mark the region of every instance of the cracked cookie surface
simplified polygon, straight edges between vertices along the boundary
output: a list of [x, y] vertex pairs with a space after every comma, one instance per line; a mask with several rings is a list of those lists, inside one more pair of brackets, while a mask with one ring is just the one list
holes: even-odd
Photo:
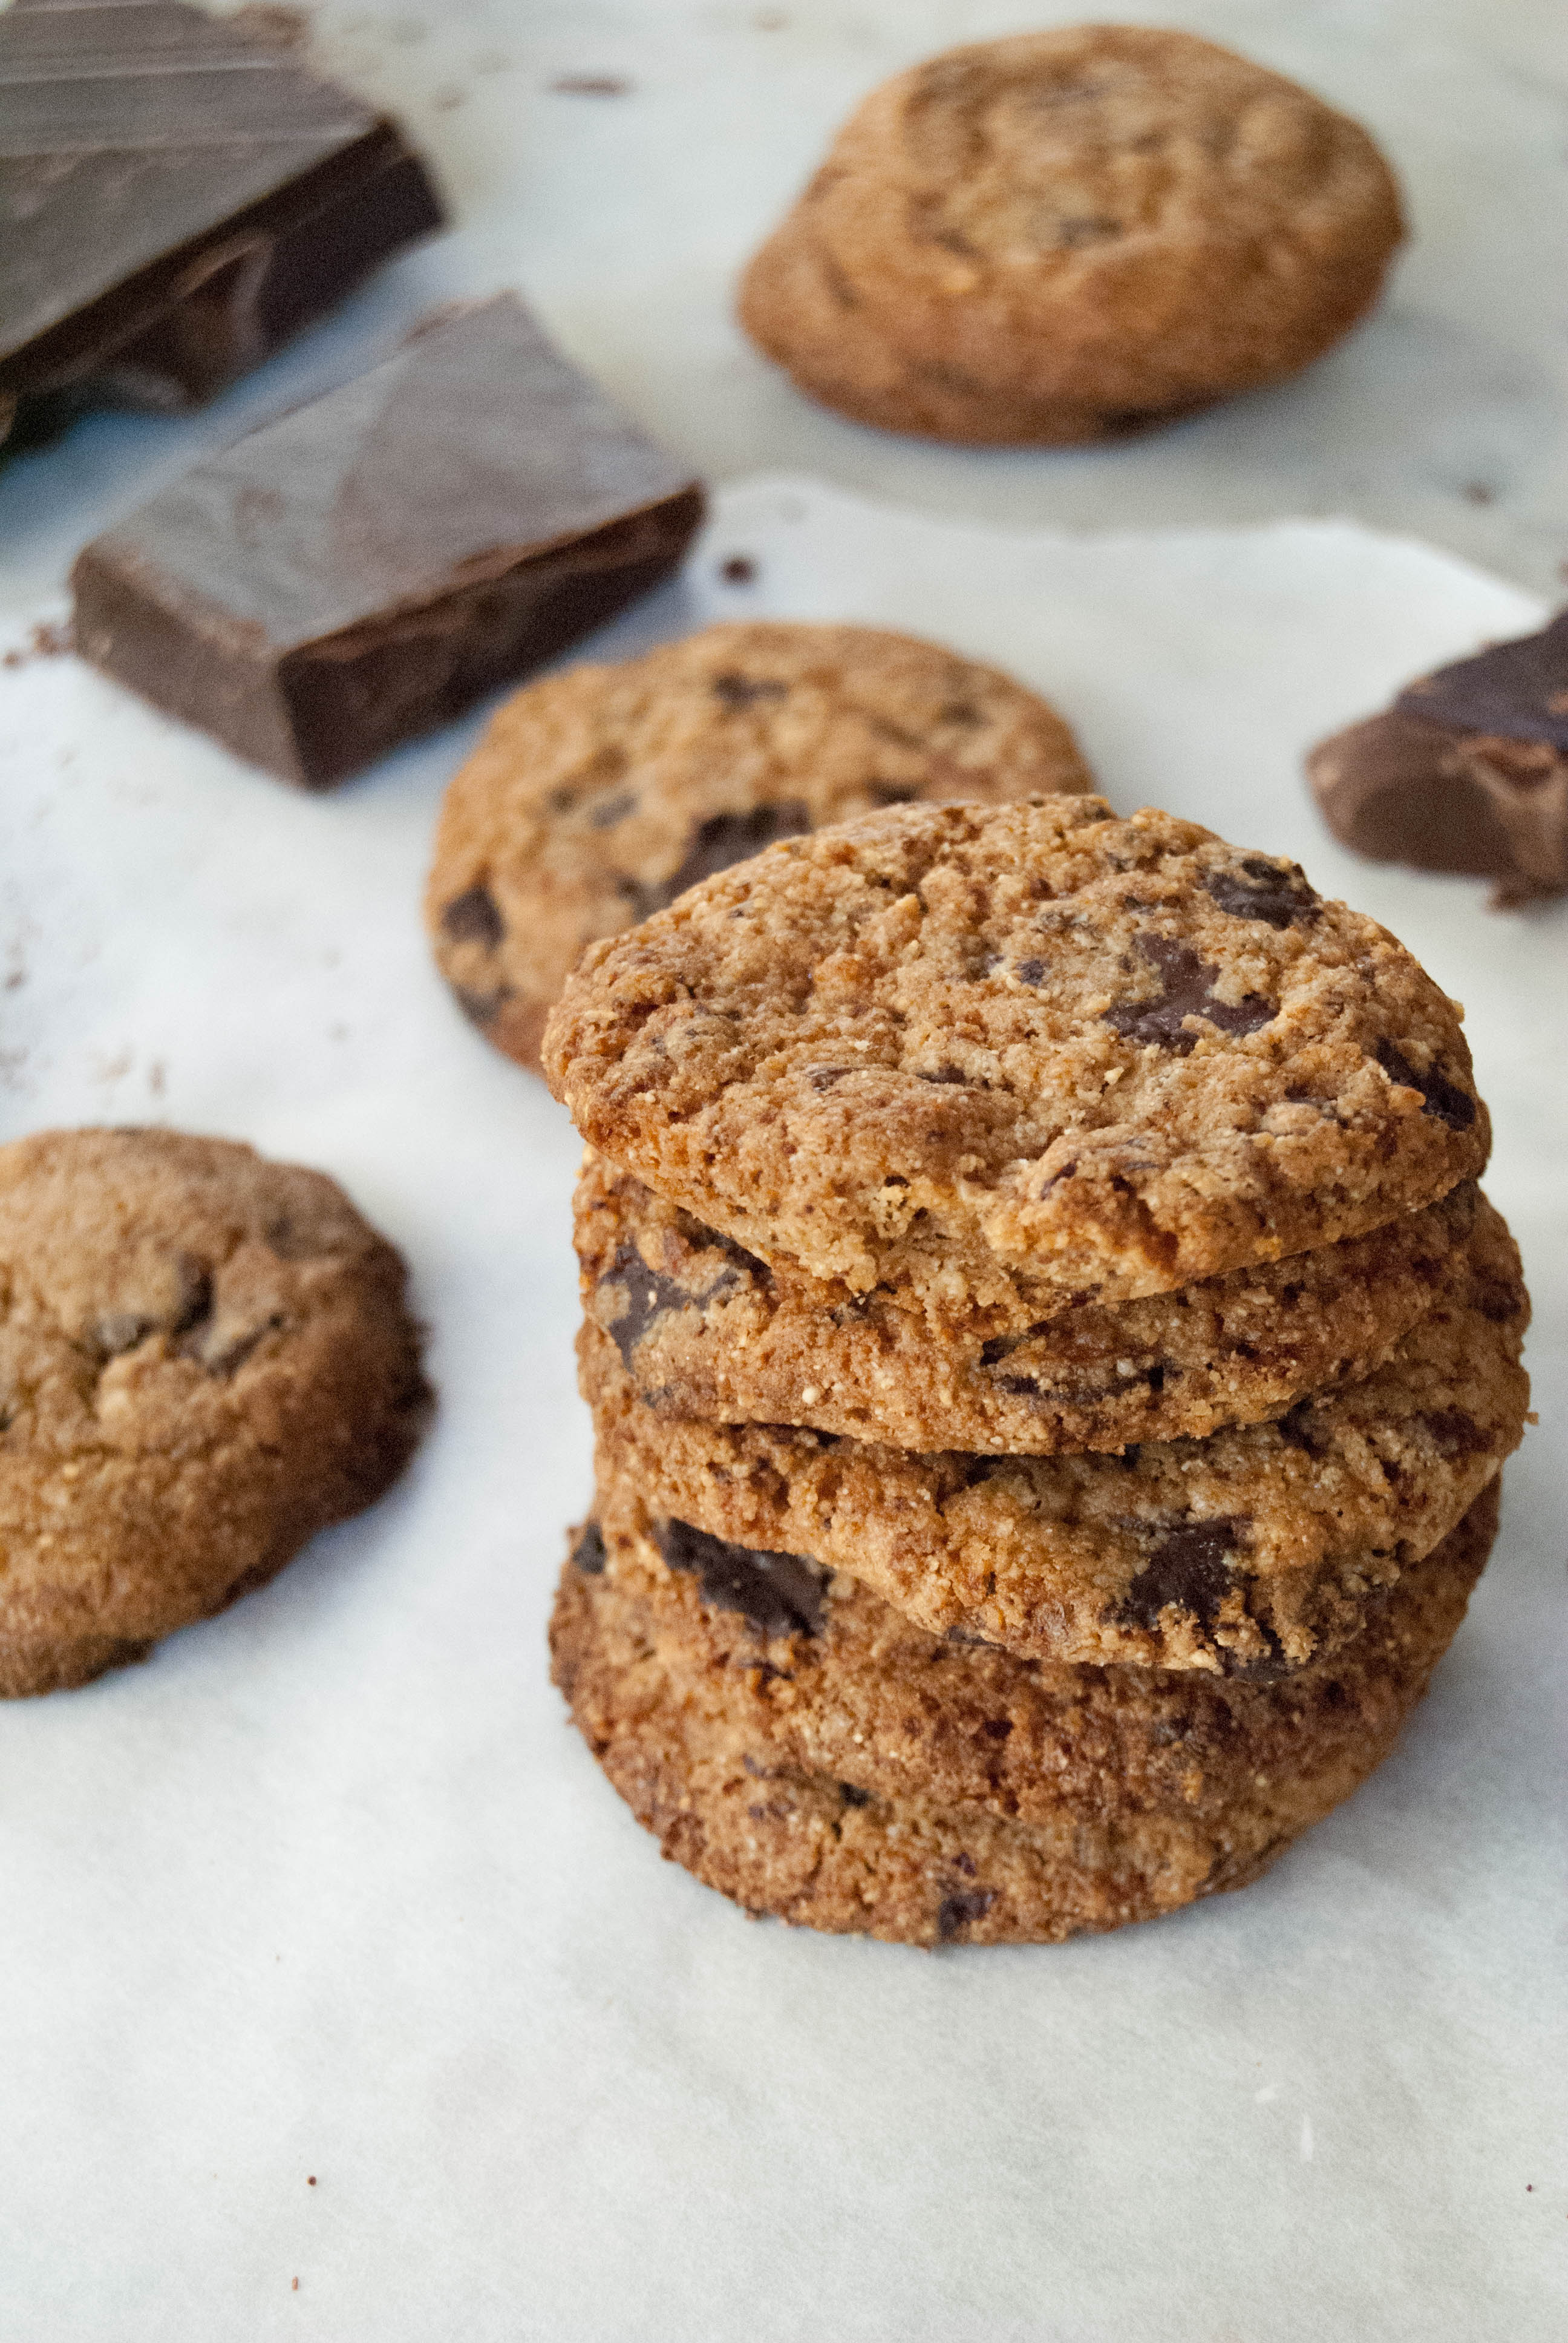
[[430, 1403], [399, 1258], [324, 1174], [267, 1161], [242, 1145], [156, 1129], [47, 1131], [0, 1149], [0, 1694], [26, 1694], [84, 1682], [273, 1576], [317, 1531], [370, 1504], [397, 1477], [415, 1448]]
[[438, 966], [472, 1020], [507, 1053], [537, 1069], [543, 1022], [582, 946], [627, 929], [706, 877], [780, 839], [897, 802], [965, 798], [992, 800], [1093, 786], [1069, 728], [1046, 702], [1002, 673], [934, 645], [877, 628], [799, 623], [721, 623], [618, 666], [581, 666], [530, 685], [504, 705], [447, 792], [437, 830], [425, 916]]
[[746, 331], [810, 394], [865, 422], [953, 439], [1049, 442], [1101, 438], [1148, 426], [1297, 371], [1342, 337], [1374, 301], [1402, 230], [1397, 184], [1366, 131], [1291, 81], [1183, 32], [1093, 25], [976, 44], [927, 60], [875, 89], [846, 124], [799, 202], [748, 267], [738, 305]]
[[1437, 1548], [1369, 1607], [1362, 1634], [1345, 1653], [1266, 1687], [1151, 1669], [1048, 1665], [926, 1634], [851, 1577], [793, 1556], [741, 1549], [651, 1513], [630, 1483], [611, 1478], [562, 1575], [551, 1632], [555, 1677], [608, 1778], [672, 1857], [748, 1907], [804, 1925], [918, 1943], [1054, 1940], [1142, 1919], [1253, 1878], [1298, 1835], [1349, 1794], [1384, 1757], [1455, 1630], [1496, 1531], [1494, 1483]]
[[1455, 1007], [1398, 941], [1367, 918], [1318, 896], [1295, 865], [1233, 848], [1195, 825], [1151, 809], [1120, 820], [1099, 798], [1052, 796], [1006, 806], [908, 806], [781, 844], [697, 888], [629, 934], [588, 947], [550, 1021], [544, 1053], [547, 1076], [589, 1143], [623, 1170], [771, 1265], [941, 1312], [1017, 1308], [1029, 1322], [1071, 1303], [1124, 1302], [1365, 1232], [1479, 1173], [1490, 1140]]
[[1339, 1647], [1361, 1630], [1369, 1598], [1432, 1548], [1476, 1499], [1523, 1436], [1529, 1383], [1518, 1363], [1528, 1311], [1515, 1249], [1499, 1216], [1483, 1205], [1472, 1241], [1450, 1266], [1442, 1292], [1382, 1366], [1362, 1382], [1303, 1398], [1282, 1419], [1192, 1439], [1145, 1443], [1121, 1454], [979, 1455], [954, 1451], [920, 1453], [779, 1425], [704, 1423], [660, 1415], [639, 1400], [611, 1338], [589, 1322], [578, 1336], [583, 1387], [594, 1411], [601, 1474], [629, 1479], [656, 1512], [748, 1547], [801, 1554], [855, 1575], [929, 1632], [976, 1635], [1025, 1657], [1274, 1674]]
[[948, 1312], [906, 1309], [886, 1290], [864, 1296], [770, 1268], [589, 1151], [573, 1201], [585, 1314], [614, 1341], [643, 1401], [669, 1416], [804, 1426], [905, 1448], [1022, 1453], [1122, 1449], [1131, 1442], [1195, 1435], [1283, 1413], [1302, 1393], [1361, 1378], [1381, 1363], [1431, 1302], [1451, 1256], [1474, 1227], [1478, 1191], [1466, 1182], [1441, 1202], [1354, 1239], [1110, 1309], [1083, 1304], [1032, 1323], [1020, 1309]]

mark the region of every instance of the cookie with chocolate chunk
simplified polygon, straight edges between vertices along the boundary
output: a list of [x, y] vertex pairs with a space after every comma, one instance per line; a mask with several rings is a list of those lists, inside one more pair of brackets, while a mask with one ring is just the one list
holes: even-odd
[[243, 1145], [156, 1129], [48, 1131], [0, 1148], [0, 1694], [33, 1694], [81, 1684], [271, 1578], [317, 1531], [368, 1506], [399, 1474], [417, 1442], [429, 1404], [400, 1258], [322, 1173], [267, 1161]]
[[1086, 25], [974, 44], [924, 61], [874, 90], [844, 126], [795, 208], [750, 264], [739, 289], [739, 319], [754, 341], [809, 394], [865, 423], [958, 441], [1050, 443], [1106, 439], [1161, 423], [1298, 371], [1335, 343], [1374, 302], [1402, 230], [1398, 186], [1367, 132], [1295, 84], [1191, 34], [1128, 25]]
[[1382, 1363], [1432, 1302], [1455, 1251], [1475, 1224], [1478, 1190], [1465, 1182], [1439, 1202], [1384, 1223], [1367, 1234], [1116, 1307], [1082, 1303], [1032, 1321], [1018, 1308], [944, 1312], [938, 1297], [915, 1309], [882, 1287], [866, 1295], [769, 1266], [589, 1151], [573, 1201], [585, 1314], [613, 1339], [640, 1398], [663, 1415], [804, 1426], [905, 1448], [1026, 1453], [1115, 1449], [1279, 1416], [1305, 1393], [1362, 1378]]
[[1015, 1310], [1025, 1325], [1074, 1303], [1119, 1304], [1358, 1235], [1434, 1202], [1483, 1168], [1490, 1137], [1455, 1006], [1385, 930], [1314, 891], [1296, 865], [1229, 846], [1196, 825], [1149, 809], [1123, 820], [1094, 797], [1052, 797], [1004, 806], [907, 806], [783, 843], [702, 884], [629, 934], [588, 947], [551, 1020], [544, 1051], [548, 1079], [592, 1146], [649, 1188], [773, 1267], [935, 1312]]
[[1528, 1312], [1516, 1250], [1499, 1215], [1483, 1204], [1470, 1242], [1452, 1260], [1435, 1300], [1381, 1367], [1359, 1383], [1307, 1394], [1279, 1420], [1129, 1448], [1124, 1453], [979, 1454], [955, 1450], [917, 1453], [779, 1424], [729, 1425], [668, 1417], [642, 1402], [609, 1333], [588, 1322], [578, 1339], [583, 1386], [593, 1410], [601, 1473], [630, 1481], [656, 1511], [720, 1538], [849, 1571], [929, 1632], [977, 1635], [1025, 1657], [1271, 1674], [1342, 1646], [1362, 1627], [1368, 1600], [1445, 1536], [1520, 1442], [1529, 1391], [1519, 1360]]
[[1093, 786], [1068, 727], [1048, 704], [999, 671], [914, 639], [862, 627], [760, 622], [717, 625], [618, 667], [580, 667], [534, 684], [506, 704], [447, 791], [438, 827], [425, 913], [438, 966], [469, 1016], [504, 1051], [536, 1070], [545, 1019], [582, 946], [630, 927], [699, 881], [779, 840], [890, 804], [950, 798], [994, 801], [1041, 791], [1080, 792]]
[[630, 1483], [612, 1478], [561, 1579], [551, 1631], [554, 1677], [610, 1781], [671, 1857], [749, 1909], [812, 1926], [915, 1943], [1051, 1941], [1143, 1919], [1256, 1877], [1298, 1835], [1346, 1796], [1385, 1756], [1457, 1627], [1496, 1530], [1495, 1480], [1432, 1552], [1368, 1604], [1361, 1635], [1345, 1652], [1268, 1685], [1141, 1668], [1051, 1665], [925, 1633], [850, 1576], [795, 1555], [739, 1547], [650, 1509]]
[[1568, 617], [1566, 610], [1536, 635], [1502, 643], [1419, 679], [1400, 693], [1388, 711], [1348, 727], [1316, 746], [1306, 759], [1309, 781], [1324, 819], [1342, 842], [1373, 860], [1399, 861], [1424, 870], [1493, 877], [1500, 882], [1494, 900], [1505, 907], [1568, 890]]

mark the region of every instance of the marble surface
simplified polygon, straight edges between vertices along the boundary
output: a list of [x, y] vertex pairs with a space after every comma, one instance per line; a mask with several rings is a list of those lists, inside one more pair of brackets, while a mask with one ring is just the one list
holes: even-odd
[[[184, 420], [95, 419], [54, 450], [0, 467], [0, 608], [17, 608], [60, 579], [80, 542], [195, 455], [358, 367], [434, 299], [509, 283], [523, 288], [563, 342], [710, 478], [786, 467], [936, 512], [1093, 529], [1342, 513], [1422, 535], [1556, 598], [1568, 558], [1568, 44], [1560, 0], [1205, 0], [1116, 8], [1124, 21], [1176, 22], [1251, 53], [1362, 117], [1388, 149], [1407, 189], [1414, 230], [1381, 310], [1348, 342], [1300, 380], [1111, 451], [968, 452], [930, 447], [848, 424], [812, 407], [745, 344], [729, 313], [736, 270], [802, 182], [846, 109], [886, 74], [952, 42], [1083, 16], [1082, 0], [336, 0], [310, 11], [324, 60], [402, 116], [435, 163], [456, 215], [453, 232], [385, 272], [341, 313], [199, 417]], [[556, 85], [578, 77], [625, 82], [619, 95], [571, 95]]]

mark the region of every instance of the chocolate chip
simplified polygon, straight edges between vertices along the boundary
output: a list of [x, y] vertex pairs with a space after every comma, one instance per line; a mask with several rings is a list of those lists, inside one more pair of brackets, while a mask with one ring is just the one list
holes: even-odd
[[729, 1255], [729, 1263], [703, 1290], [692, 1291], [648, 1266], [632, 1242], [622, 1242], [595, 1289], [618, 1288], [626, 1297], [626, 1309], [606, 1328], [616, 1343], [627, 1372], [633, 1373], [632, 1353], [652, 1326], [668, 1312], [702, 1308], [720, 1293], [739, 1283], [743, 1273], [768, 1279], [767, 1266], [737, 1244], [715, 1232], [705, 1232], [713, 1245]]
[[605, 1541], [599, 1524], [591, 1519], [585, 1526], [572, 1552], [571, 1562], [576, 1569], [587, 1575], [599, 1575], [605, 1571], [608, 1557]]
[[441, 913], [442, 930], [454, 941], [476, 941], [492, 949], [498, 945], [505, 933], [505, 922], [486, 885], [480, 881], [449, 901]]
[[1467, 1413], [1458, 1407], [1423, 1413], [1418, 1420], [1430, 1433], [1442, 1453], [1448, 1457], [1490, 1453], [1493, 1446], [1491, 1435], [1480, 1428]]
[[720, 564], [720, 576], [727, 583], [737, 585], [751, 582], [757, 575], [757, 564], [752, 558], [743, 555], [731, 555]]
[[617, 825], [636, 808], [638, 802], [636, 791], [625, 789], [600, 801], [590, 809], [588, 816], [590, 826], [597, 830], [607, 830]]
[[728, 710], [740, 711], [760, 701], [780, 699], [788, 696], [789, 685], [778, 679], [749, 679], [736, 671], [728, 671], [715, 677], [710, 687], [713, 694]]
[[1393, 1043], [1381, 1040], [1375, 1046], [1374, 1058], [1393, 1082], [1417, 1091], [1423, 1099], [1423, 1111], [1434, 1114], [1452, 1130], [1464, 1130], [1473, 1125], [1476, 1111], [1474, 1101], [1463, 1091], [1447, 1080], [1434, 1065], [1420, 1075]]
[[851, 1784], [840, 1782], [838, 1785], [840, 1796], [845, 1805], [856, 1808], [864, 1808], [871, 1803], [872, 1794], [866, 1790]]
[[964, 1084], [968, 1079], [961, 1070], [950, 1064], [937, 1071], [920, 1073], [917, 1078], [926, 1082], [937, 1085], [947, 1085]]
[[965, 1929], [981, 1920], [988, 1913], [996, 1900], [996, 1892], [984, 1889], [953, 1889], [945, 1895], [939, 1909], [937, 1926], [939, 1937], [943, 1942], [952, 1941]]
[[1221, 910], [1232, 917], [1262, 920], [1275, 930], [1282, 930], [1294, 922], [1307, 923], [1315, 918], [1319, 899], [1296, 864], [1253, 857], [1243, 860], [1239, 870], [1214, 870], [1205, 880], [1206, 890]]
[[1568, 611], [1563, 611], [1538, 633], [1493, 646], [1474, 657], [1443, 667], [1400, 692], [1393, 704], [1397, 712], [1423, 718], [1458, 732], [1544, 742], [1561, 752], [1568, 752]]
[[460, 985], [452, 987], [455, 997], [465, 1016], [481, 1031], [486, 1030], [494, 1021], [504, 1003], [513, 996], [513, 988], [504, 985], [488, 992], [482, 992]]
[[819, 1634], [824, 1624], [823, 1587], [826, 1574], [808, 1557], [749, 1548], [719, 1539], [673, 1518], [660, 1525], [656, 1534], [668, 1566], [697, 1575], [704, 1601], [716, 1607], [742, 1614], [759, 1632], [768, 1635]]
[[1044, 979], [1046, 964], [1042, 959], [1031, 957], [1015, 963], [1013, 972], [1020, 982], [1034, 987], [1039, 986]]
[[1175, 938], [1141, 932], [1136, 940], [1143, 957], [1160, 972], [1162, 992], [1153, 1001], [1122, 1004], [1104, 1012], [1102, 1020], [1125, 1037], [1140, 1043], [1151, 1043], [1185, 1056], [1192, 1050], [1197, 1037], [1187, 1031], [1183, 1021], [1190, 1016], [1201, 1017], [1225, 1032], [1242, 1036], [1261, 1029], [1277, 1016], [1277, 1006], [1257, 993], [1248, 993], [1240, 1003], [1225, 1003], [1213, 998], [1211, 989], [1219, 974], [1218, 968], [1202, 963], [1193, 950]]
[[1012, 1720], [1005, 1718], [985, 1720], [980, 1728], [980, 1733], [988, 1738], [997, 1741], [1003, 1741], [1010, 1737], [1014, 1729]]
[[1245, 1523], [1241, 1518], [1219, 1517], [1173, 1523], [1161, 1536], [1143, 1568], [1132, 1581], [1115, 1614], [1121, 1622], [1155, 1630], [1163, 1609], [1171, 1605], [1192, 1614], [1205, 1629], [1211, 1628], [1233, 1582], [1228, 1556], [1239, 1550]]

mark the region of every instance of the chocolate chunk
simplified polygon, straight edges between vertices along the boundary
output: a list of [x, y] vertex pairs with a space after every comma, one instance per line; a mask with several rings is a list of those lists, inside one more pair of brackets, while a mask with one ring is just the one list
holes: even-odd
[[424, 167], [390, 119], [234, 24], [168, 0], [66, 6], [24, 0], [0, 15], [0, 417], [15, 411], [30, 437], [97, 397], [174, 408], [206, 399], [332, 306], [385, 256], [443, 224], [440, 206]]
[[711, 687], [713, 693], [727, 709], [739, 712], [759, 701], [782, 699], [788, 693], [788, 686], [783, 681], [771, 679], [750, 679], [737, 672], [725, 672], [715, 678]]
[[442, 930], [454, 941], [474, 940], [492, 949], [498, 945], [505, 934], [505, 924], [488, 889], [481, 882], [471, 887], [445, 906], [441, 914]]
[[1395, 1045], [1383, 1039], [1375, 1045], [1375, 1059], [1392, 1081], [1418, 1091], [1423, 1099], [1423, 1112], [1432, 1113], [1452, 1130], [1467, 1129], [1474, 1123], [1476, 1104], [1469, 1094], [1447, 1080], [1434, 1065], [1423, 1074], [1417, 1073]]
[[728, 1264], [706, 1288], [695, 1292], [648, 1266], [634, 1244], [623, 1241], [598, 1283], [599, 1289], [612, 1288], [625, 1294], [628, 1306], [608, 1328], [628, 1373], [633, 1372], [632, 1354], [648, 1331], [668, 1312], [702, 1308], [723, 1292], [735, 1286], [743, 1273], [768, 1274], [765, 1265], [735, 1243], [714, 1233], [712, 1242], [730, 1257]]
[[1336, 838], [1372, 860], [1401, 861], [1419, 869], [1493, 877], [1506, 882], [1519, 900], [1568, 888], [1568, 755], [1543, 742], [1457, 733], [1420, 716], [1394, 711], [1351, 727], [1319, 744], [1307, 758], [1307, 774], [1318, 806]]
[[597, 1521], [590, 1520], [586, 1524], [572, 1552], [571, 1560], [574, 1566], [584, 1574], [594, 1575], [603, 1574], [607, 1563], [607, 1550], [602, 1532]]
[[656, 1534], [668, 1566], [697, 1575], [704, 1600], [716, 1607], [739, 1613], [760, 1633], [768, 1635], [818, 1634], [824, 1625], [823, 1586], [826, 1573], [806, 1557], [748, 1548], [723, 1541], [678, 1520], [663, 1523]]
[[984, 1917], [996, 1901], [996, 1891], [983, 1889], [953, 1889], [944, 1896], [938, 1913], [938, 1935], [942, 1942], [951, 1941], [964, 1930]]
[[1020, 982], [1037, 988], [1044, 979], [1046, 964], [1042, 959], [1036, 957], [1029, 957], [1016, 963], [1013, 971]]
[[1492, 1436], [1481, 1428], [1466, 1412], [1457, 1407], [1426, 1412], [1419, 1419], [1445, 1457], [1491, 1453], [1493, 1444]]
[[493, 991], [482, 993], [469, 988], [455, 985], [452, 990], [461, 1010], [472, 1023], [484, 1031], [493, 1021], [506, 1001], [514, 997], [514, 988], [503, 984]]
[[1319, 899], [1297, 865], [1251, 856], [1241, 862], [1239, 870], [1215, 870], [1205, 880], [1206, 890], [1222, 911], [1237, 918], [1261, 920], [1278, 930], [1296, 922], [1306, 923], [1314, 917]]
[[170, 712], [211, 731], [238, 754], [306, 787], [327, 787], [395, 745], [456, 716], [481, 693], [537, 666], [669, 574], [702, 514], [702, 491], [551, 348], [521, 303], [506, 295], [433, 319], [381, 367], [263, 428], [186, 475], [83, 552], [72, 574], [81, 653]]
[[799, 800], [789, 799], [769, 805], [760, 805], [743, 812], [719, 813], [709, 818], [698, 828], [682, 864], [660, 890], [667, 904], [696, 884], [759, 852], [779, 840], [808, 832], [810, 827], [809, 809]]
[[871, 1803], [872, 1794], [854, 1785], [840, 1782], [838, 1785], [841, 1799], [846, 1805], [856, 1808], [864, 1808]]
[[1277, 1006], [1257, 993], [1249, 993], [1237, 1004], [1214, 1000], [1211, 990], [1220, 970], [1201, 961], [1193, 950], [1175, 938], [1143, 931], [1137, 936], [1139, 949], [1161, 977], [1162, 991], [1156, 1000], [1121, 1005], [1104, 1012], [1102, 1020], [1123, 1036], [1140, 1043], [1153, 1043], [1184, 1056], [1192, 1050], [1197, 1037], [1186, 1030], [1184, 1019], [1200, 1016], [1227, 1033], [1244, 1035], [1261, 1029], [1277, 1015]]
[[1155, 1630], [1163, 1608], [1171, 1606], [1191, 1613], [1205, 1629], [1211, 1628], [1233, 1583], [1228, 1557], [1240, 1549], [1245, 1524], [1240, 1518], [1221, 1517], [1179, 1522], [1165, 1530], [1151, 1551], [1148, 1563], [1131, 1582], [1114, 1615], [1123, 1623]]
[[1563, 611], [1538, 633], [1494, 645], [1477, 655], [1443, 667], [1407, 687], [1392, 703], [1397, 713], [1423, 718], [1454, 732], [1494, 735], [1544, 744], [1568, 754], [1568, 610]]

